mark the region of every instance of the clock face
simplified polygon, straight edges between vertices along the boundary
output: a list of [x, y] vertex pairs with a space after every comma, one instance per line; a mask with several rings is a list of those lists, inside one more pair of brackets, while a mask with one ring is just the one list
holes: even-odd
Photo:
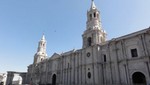
[[91, 57], [89, 56], [91, 55], [88, 51], [87, 56], [87, 57]]

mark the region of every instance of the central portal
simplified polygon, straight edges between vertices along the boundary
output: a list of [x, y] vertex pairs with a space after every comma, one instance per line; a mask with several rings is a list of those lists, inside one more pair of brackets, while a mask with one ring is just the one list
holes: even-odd
[[140, 72], [135, 72], [132, 76], [133, 84], [136, 85], [146, 85], [146, 79], [144, 74]]
[[52, 85], [56, 85], [56, 74], [53, 74], [52, 79]]

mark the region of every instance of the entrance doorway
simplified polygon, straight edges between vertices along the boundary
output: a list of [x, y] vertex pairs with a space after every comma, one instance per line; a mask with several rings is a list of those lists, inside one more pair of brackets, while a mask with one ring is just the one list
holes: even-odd
[[52, 79], [52, 85], [56, 85], [56, 74], [53, 74]]
[[144, 74], [140, 72], [135, 72], [132, 76], [132, 80], [134, 85], [146, 85], [146, 79]]

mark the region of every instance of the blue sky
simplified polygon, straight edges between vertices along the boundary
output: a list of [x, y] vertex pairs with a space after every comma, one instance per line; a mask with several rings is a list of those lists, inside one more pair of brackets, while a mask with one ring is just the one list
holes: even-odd
[[[29, 64], [33, 63], [33, 57], [37, 50], [38, 41], [40, 40], [43, 33], [45, 34], [47, 42], [47, 53], [50, 57], [54, 52], [60, 53], [74, 49], [78, 49], [82, 48], [82, 36], [83, 32], [86, 28], [86, 14], [88, 9], [90, 8], [91, 2], [90, 0], [0, 0], [0, 57], [0, 72], [13, 71], [26, 71]], [[117, 37], [137, 31], [146, 28], [150, 27], [150, 0], [95, 0], [95, 4], [100, 11], [103, 29], [107, 31], [107, 40]]]

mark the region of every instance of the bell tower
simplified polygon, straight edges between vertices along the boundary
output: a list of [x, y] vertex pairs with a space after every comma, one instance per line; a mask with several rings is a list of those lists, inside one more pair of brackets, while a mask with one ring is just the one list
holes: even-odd
[[86, 29], [83, 34], [82, 36], [83, 38], [83, 48], [84, 48], [97, 44], [104, 43], [106, 40], [106, 33], [102, 28], [101, 24], [100, 13], [96, 6], [94, 2], [94, 0], [92, 0], [90, 9], [89, 10], [88, 12], [87, 10], [87, 16]]
[[47, 56], [46, 51], [46, 42], [44, 34], [43, 35], [41, 39], [38, 44], [38, 47], [37, 52], [34, 56], [34, 64], [38, 63], [44, 60], [44, 58], [45, 60]]

